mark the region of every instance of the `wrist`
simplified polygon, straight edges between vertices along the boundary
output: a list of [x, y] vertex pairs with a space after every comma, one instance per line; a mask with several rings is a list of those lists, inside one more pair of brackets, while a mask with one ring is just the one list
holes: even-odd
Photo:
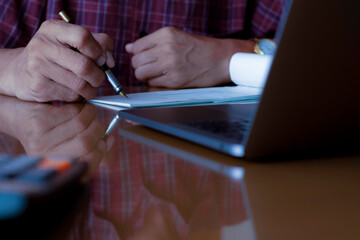
[[14, 49], [0, 49], [0, 94], [2, 94], [10, 96], [16, 96], [15, 86], [15, 82], [17, 75], [19, 72], [16, 67], [20, 65], [17, 60], [17, 56], [22, 52], [24, 48], [18, 48]]
[[[218, 53], [221, 54], [223, 59], [222, 64], [222, 70], [225, 70], [229, 68], [229, 66], [230, 60], [233, 55], [234, 54], [238, 52], [253, 53], [254, 53], [254, 50], [255, 42], [250, 40], [227, 39], [220, 39], [221, 43], [220, 41], [221, 46], [225, 46], [222, 48], [218, 48], [222, 52]], [[227, 73], [223, 75], [226, 76], [229, 80], [230, 82], [230, 76], [228, 71], [224, 71]]]
[[231, 82], [229, 73], [228, 68], [232, 54], [233, 50], [232, 44], [230, 40], [228, 39], [216, 39], [216, 45], [211, 47], [217, 50], [215, 52], [215, 56], [218, 60], [219, 61], [215, 62], [214, 71], [214, 76], [216, 76], [217, 82], [216, 80], [216, 85], [225, 84]]
[[222, 68], [222, 72], [224, 73], [223, 77], [226, 78], [226, 82], [232, 82], [229, 69], [231, 59], [235, 53], [241, 52], [246, 53], [254, 53], [255, 41], [249, 40], [228, 39], [222, 39], [222, 45], [227, 46], [226, 48], [225, 55]]

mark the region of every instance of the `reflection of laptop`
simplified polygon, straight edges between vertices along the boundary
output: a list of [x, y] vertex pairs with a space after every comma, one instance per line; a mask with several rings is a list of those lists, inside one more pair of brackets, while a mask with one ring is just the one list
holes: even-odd
[[[304, 0], [294, 0], [282, 32], [279, 46], [272, 65], [263, 94], [259, 103], [163, 108], [133, 109], [121, 111], [118, 116], [135, 121], [147, 126], [218, 150], [235, 156], [251, 158], [290, 152], [335, 150], [353, 145], [358, 148], [354, 139], [359, 143], [360, 135], [360, 52], [360, 15], [358, 11], [360, 5], [359, 1], [343, 0], [320, 0], [316, 1]], [[231, 132], [227, 134], [223, 133], [227, 128]]]

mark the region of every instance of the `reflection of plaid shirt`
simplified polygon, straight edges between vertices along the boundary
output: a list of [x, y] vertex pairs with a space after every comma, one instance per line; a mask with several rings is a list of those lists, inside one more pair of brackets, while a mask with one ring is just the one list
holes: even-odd
[[101, 166], [93, 180], [89, 207], [86, 213], [80, 217], [69, 239], [131, 239], [143, 226], [145, 215], [150, 206], [154, 206], [171, 219], [181, 240], [186, 239], [189, 234], [203, 230], [218, 230], [223, 226], [239, 223], [247, 219], [246, 213], [243, 204], [243, 195], [240, 181], [230, 179], [188, 162], [176, 158], [163, 152], [128, 139], [118, 137], [115, 145], [115, 152], [119, 154], [109, 166]]
[[[130, 64], [130, 57], [124, 50], [124, 45], [137, 39], [142, 31], [150, 33], [164, 26], [173, 26], [191, 33], [212, 36], [226, 36], [243, 30], [247, 0], [223, 0], [219, 1], [201, 0], [154, 0], [150, 1], [138, 0], [73, 0], [69, 1], [61, 0], [1, 0], [0, 5], [0, 48], [12, 48], [26, 45], [45, 19], [55, 18], [59, 19], [58, 12], [66, 9], [75, 23], [85, 26], [94, 32], [104, 32], [110, 35], [115, 41], [115, 55], [116, 67], [113, 71], [124, 85], [134, 85], [142, 84], [134, 79]], [[276, 30], [282, 10], [283, 0], [251, 0], [257, 2], [251, 25], [252, 37], [263, 37]]]

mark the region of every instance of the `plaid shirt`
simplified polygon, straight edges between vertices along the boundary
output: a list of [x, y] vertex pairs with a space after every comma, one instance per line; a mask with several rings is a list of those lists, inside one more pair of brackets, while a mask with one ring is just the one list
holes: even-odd
[[93, 178], [90, 200], [86, 209], [77, 216], [79, 220], [71, 231], [69, 239], [131, 239], [136, 236], [143, 227], [149, 209], [155, 207], [165, 216], [168, 222], [164, 227], [168, 229], [169, 223], [174, 226], [177, 239], [187, 239], [192, 234], [203, 231], [219, 231], [222, 227], [241, 223], [249, 218], [243, 201], [244, 195], [242, 181], [232, 179], [213, 172], [207, 169], [185, 161], [159, 150], [119, 136], [114, 144], [116, 153], [119, 154], [109, 166], [100, 166], [96, 174]]
[[[90, 199], [84, 203], [88, 206], [78, 213], [75, 224], [71, 230], [68, 239], [131, 239], [139, 233], [144, 227], [148, 211], [153, 207], [159, 210], [174, 227], [178, 239], [188, 239], [189, 235], [204, 231], [216, 231], [225, 226], [237, 224], [249, 219], [244, 200], [245, 194], [242, 180], [232, 179], [160, 150], [121, 136], [118, 131], [114, 131], [115, 141], [113, 148], [106, 156], [109, 165], [100, 165], [92, 179]], [[21, 142], [6, 134], [0, 133], [0, 152], [14, 155], [26, 153]], [[98, 116], [100, 120], [111, 119], [115, 113], [99, 109]], [[97, 163], [100, 159], [86, 159]], [[42, 151], [31, 154], [42, 155]], [[78, 153], [74, 152], [70, 155], [76, 157]], [[91, 154], [87, 156], [99, 156]]]
[[[104, 32], [110, 35], [115, 41], [115, 49], [114, 54], [116, 65], [113, 72], [125, 86], [138, 85], [144, 84], [136, 80], [130, 62], [131, 56], [124, 51], [125, 44], [136, 40], [142, 32], [150, 33], [166, 26], [173, 26], [190, 33], [218, 37], [229, 37], [240, 36], [233, 33], [244, 31], [247, 25], [251, 28], [252, 37], [262, 37], [272, 35], [276, 30], [283, 8], [283, 0], [223, 0], [219, 1], [201, 0], [154, 0], [150, 1], [140, 0], [73, 0], [69, 1], [61, 0], [50, 0], [46, 1], [40, 0], [1, 0], [0, 5], [0, 48], [7, 48], [24, 47], [39, 28], [43, 20], [54, 18], [59, 19], [58, 12], [65, 9], [72, 18], [74, 23], [84, 26], [94, 32]], [[252, 14], [250, 23], [246, 25], [245, 16], [246, 12], [249, 8], [249, 2], [254, 6], [250, 8]]]

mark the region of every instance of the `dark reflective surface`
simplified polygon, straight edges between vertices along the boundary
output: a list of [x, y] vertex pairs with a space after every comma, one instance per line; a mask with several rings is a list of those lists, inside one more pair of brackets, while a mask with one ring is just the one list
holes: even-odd
[[358, 239], [358, 232], [360, 191], [358, 186], [360, 182], [360, 156], [352, 156], [322, 159], [314, 159], [265, 162], [249, 162], [228, 156], [149, 129], [120, 118], [109, 134], [104, 135], [110, 123], [116, 115], [116, 111], [102, 108], [89, 104], [43, 104], [24, 102], [0, 95], [0, 152], [13, 154], [50, 155], [71, 155], [89, 163], [89, 170], [83, 181], [88, 183], [90, 191], [75, 210], [68, 210], [72, 220], [61, 226], [51, 237], [57, 239], [254, 239]]

